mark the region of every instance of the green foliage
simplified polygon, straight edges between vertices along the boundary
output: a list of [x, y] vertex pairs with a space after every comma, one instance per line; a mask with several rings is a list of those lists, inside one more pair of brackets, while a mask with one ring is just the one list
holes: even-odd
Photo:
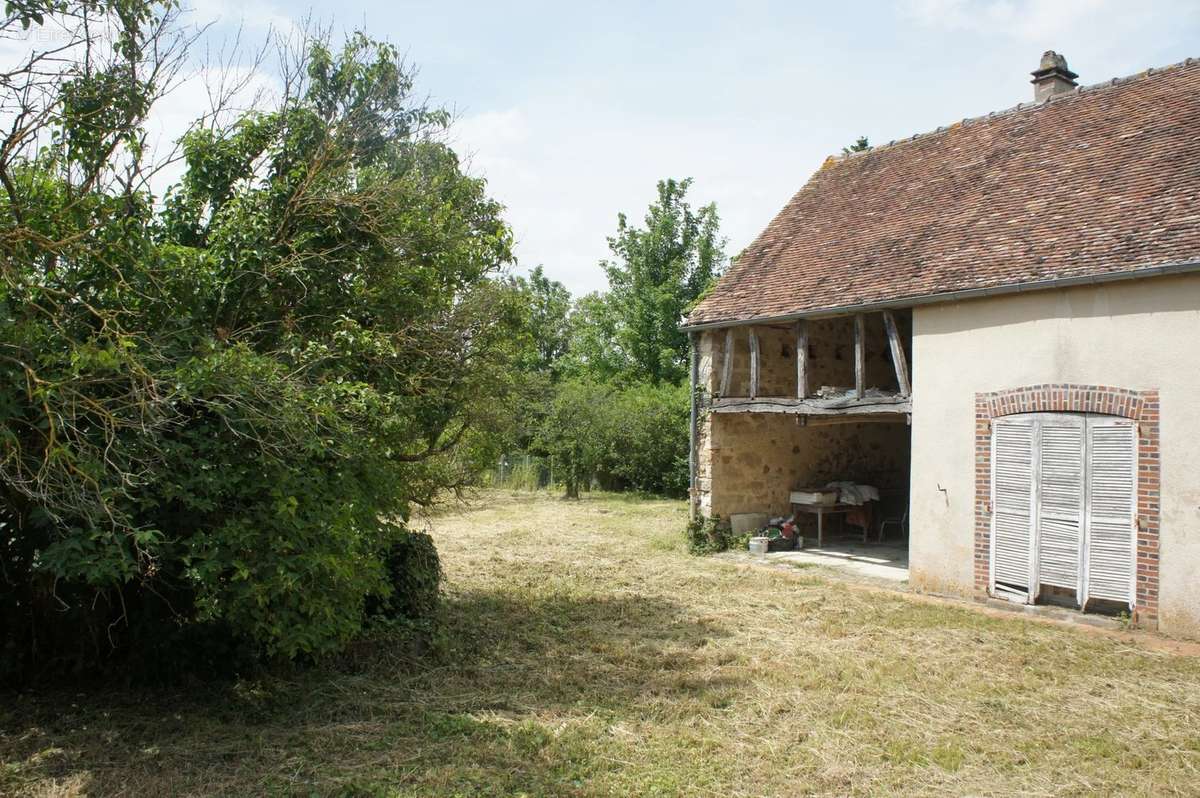
[[571, 341], [570, 333], [571, 295], [561, 282], [553, 281], [546, 277], [542, 265], [533, 269], [528, 278], [518, 277], [512, 282], [526, 304], [528, 316], [524, 327], [530, 338], [530, 345], [519, 364], [525, 371], [557, 377]]
[[715, 205], [694, 210], [685, 199], [691, 180], [659, 182], [658, 197], [646, 214], [644, 228], [632, 227], [621, 214], [617, 234], [608, 242], [617, 260], [603, 263], [611, 290], [579, 297], [568, 316], [564, 316], [565, 291], [536, 270], [528, 283], [517, 281], [530, 309], [531, 352], [526, 358], [526, 384], [532, 391], [517, 411], [524, 434], [515, 437], [515, 443], [527, 452], [556, 462], [556, 475], [572, 497], [594, 480], [606, 488], [678, 496], [687, 495], [690, 396], [686, 381], [688, 338], [679, 328], [681, 317], [711, 286], [723, 267], [724, 257]]
[[226, 125], [197, 127], [182, 140], [186, 172], [160, 203], [146, 192], [140, 123], [160, 91], [162, 32], [170, 29], [172, 6], [125, 0], [118, 4], [45, 6], [45, 14], [100, 15], [119, 32], [110, 42], [83, 30], [79, 58], [102, 58], [95, 68], [65, 67], [61, 79], [47, 84], [42, 66], [25, 76], [41, 93], [5, 87], [14, 104], [38, 97], [62, 113], [29, 113], [46, 127], [0, 155], [0, 552], [0, 624], [8, 631], [0, 667], [5, 676], [50, 670], [126, 671], [162, 640], [192, 641], [212, 653], [220, 636], [230, 649], [287, 659], [335, 651], [361, 630], [370, 601], [424, 611], [428, 604], [429, 554], [399, 554], [396, 546], [418, 546], [404, 524], [413, 510], [471, 481], [507, 440], [526, 305], [512, 285], [492, 279], [511, 258], [511, 236], [497, 205], [434, 134], [447, 117], [411, 99], [412, 79], [393, 48], [355, 34], [339, 49], [311, 40], [306, 61], [277, 107], [253, 109]]
[[603, 264], [611, 287], [607, 299], [616, 322], [613, 343], [629, 362], [629, 377], [654, 383], [666, 382], [677, 383], [686, 378], [688, 343], [686, 334], [679, 329], [681, 319], [720, 273], [724, 264], [724, 242], [719, 235], [719, 219], [715, 205], [709, 204], [695, 211], [685, 199], [691, 179], [659, 181], [657, 201], [648, 208], [643, 228], [632, 227], [624, 214], [619, 214], [617, 234], [608, 241], [615, 259]]
[[367, 613], [369, 617], [378, 617], [389, 620], [416, 620], [429, 618], [436, 609], [442, 575], [442, 570], [436, 547], [431, 536], [425, 533], [409, 532], [393, 542], [383, 562], [391, 592], [383, 596], [372, 596], [368, 604]]
[[558, 477], [565, 487], [567, 498], [578, 498], [580, 489], [589, 486], [593, 477], [609, 457], [614, 419], [611, 402], [613, 390], [609, 385], [584, 379], [568, 379], [559, 384], [549, 404], [548, 410], [537, 432], [536, 444], [540, 450], [553, 457], [558, 466]]
[[688, 475], [688, 422], [690, 407], [687, 388], [683, 386], [638, 384], [623, 387], [592, 380], [571, 378], [557, 386], [536, 437], [538, 450], [554, 458], [556, 478], [564, 484], [568, 497], [577, 497], [580, 490], [595, 480], [608, 489], [638, 491], [662, 495], [681, 496], [686, 494]]
[[685, 531], [689, 553], [699, 555], [715, 553], [746, 545], [744, 537], [735, 538], [732, 534], [730, 524], [717, 516], [705, 517], [701, 516], [689, 521]]
[[564, 372], [579, 377], [589, 376], [602, 381], [619, 381], [632, 374], [633, 368], [630, 359], [619, 346], [617, 332], [621, 323], [609, 294], [594, 292], [578, 298], [569, 317], [570, 345], [565, 357]]
[[614, 395], [609, 411], [613, 416], [610, 442], [607, 448], [609, 455], [601, 470], [616, 487], [661, 495], [680, 497], [687, 495], [690, 397], [687, 385], [654, 384], [638, 383], [621, 389]]

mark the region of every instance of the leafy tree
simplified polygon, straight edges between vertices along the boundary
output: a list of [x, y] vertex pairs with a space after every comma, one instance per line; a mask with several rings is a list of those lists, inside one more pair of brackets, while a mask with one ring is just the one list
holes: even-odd
[[528, 319], [524, 325], [531, 339], [531, 347], [520, 364], [525, 370], [557, 377], [570, 343], [570, 318], [572, 306], [570, 293], [561, 282], [551, 280], [545, 275], [543, 267], [539, 265], [533, 269], [528, 278], [518, 277], [513, 281], [527, 309]]
[[695, 211], [685, 199], [691, 180], [659, 182], [657, 201], [650, 206], [642, 229], [630, 225], [624, 215], [619, 216], [617, 235], [608, 241], [616, 259], [604, 262], [610, 290], [579, 297], [571, 311], [568, 327], [569, 346], [553, 370], [570, 378], [546, 389], [547, 401], [528, 404], [520, 411], [533, 435], [526, 440], [526, 450], [552, 460], [571, 498], [594, 479], [604, 487], [682, 496], [687, 487], [687, 455], [690, 397], [685, 383], [689, 341], [678, 329], [682, 316], [711, 286], [724, 264], [723, 241], [719, 238], [717, 210], [711, 204]]
[[536, 445], [554, 459], [556, 469], [564, 484], [567, 498], [578, 498], [580, 489], [590, 484], [592, 478], [607, 460], [612, 437], [614, 419], [611, 410], [613, 389], [605, 384], [586, 379], [568, 378], [557, 386], [539, 430]]
[[632, 372], [630, 359], [619, 345], [617, 333], [620, 322], [610, 295], [594, 291], [581, 297], [575, 302], [568, 320], [569, 336], [569, 346], [564, 358], [563, 369], [570, 374], [579, 377], [587, 376], [601, 381], [616, 381], [624, 378]]
[[[189, 39], [174, 28], [174, 4], [136, 0], [101, 4], [67, 1], [34, 9], [79, 37], [62, 50], [34, 55], [0, 87], [6, 107], [19, 116], [0, 150], [0, 591], [0, 624], [7, 632], [0, 676], [47, 669], [120, 669], [156, 650], [186, 661], [223, 659], [216, 638], [256, 654], [290, 657], [333, 651], [362, 629], [368, 600], [388, 602], [406, 560], [394, 556], [412, 510], [470, 481], [481, 463], [493, 460], [515, 377], [523, 307], [517, 290], [492, 278], [511, 258], [511, 235], [481, 182], [463, 174], [455, 154], [437, 139], [447, 114], [412, 100], [412, 77], [393, 48], [355, 34], [340, 48], [308, 38], [283, 74], [284, 96], [272, 107], [202, 118], [181, 142], [187, 172], [161, 203], [151, 195], [142, 121], [180, 64]], [[10, 12], [5, 31], [26, 18]]]
[[690, 392], [687, 385], [636, 383], [618, 391], [612, 398], [609, 410], [615, 419], [609, 426], [610, 440], [605, 448], [607, 458], [600, 466], [601, 477], [613, 487], [670, 496], [683, 496], [687, 493], [689, 472], [688, 458], [690, 407]]
[[686, 378], [688, 338], [679, 328], [682, 317], [721, 272], [725, 260], [716, 207], [712, 203], [695, 210], [685, 199], [691, 179], [659, 181], [656, 202], [650, 205], [642, 228], [631, 226], [624, 214], [619, 214], [617, 234], [608, 241], [615, 259], [602, 263], [611, 286], [607, 300], [615, 327], [613, 341], [629, 363], [628, 376], [632, 379], [676, 383]]

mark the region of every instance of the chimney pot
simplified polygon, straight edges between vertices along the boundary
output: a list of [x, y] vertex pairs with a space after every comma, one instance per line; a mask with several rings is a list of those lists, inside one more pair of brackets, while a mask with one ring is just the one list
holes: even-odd
[[1035, 102], [1041, 102], [1053, 95], [1070, 91], [1078, 85], [1074, 79], [1079, 76], [1068, 68], [1065, 57], [1050, 49], [1043, 54], [1038, 69], [1032, 72], [1035, 91]]

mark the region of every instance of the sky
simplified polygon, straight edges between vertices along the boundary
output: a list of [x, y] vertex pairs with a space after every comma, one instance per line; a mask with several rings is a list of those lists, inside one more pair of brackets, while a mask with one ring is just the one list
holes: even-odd
[[[490, 194], [503, 203], [515, 234], [519, 273], [539, 265], [577, 295], [606, 287], [601, 266], [620, 211], [640, 221], [660, 179], [691, 177], [693, 203], [717, 203], [730, 255], [746, 246], [826, 157], [864, 135], [879, 144], [1033, 99], [1029, 73], [1047, 48], [1063, 53], [1084, 85], [1200, 56], [1200, 0], [897, 0], [893, 2], [623, 2], [419, 2], [327, 0], [297, 5], [272, 0], [183, 0], [192, 22], [213, 23], [206, 40], [213, 47], [239, 27], [246, 42], [311, 18], [344, 33], [358, 28], [395, 44], [418, 69], [418, 90], [456, 115], [451, 138], [472, 173], [487, 179]], [[166, 137], [197, 111], [195, 90], [170, 94], [158, 114]]]

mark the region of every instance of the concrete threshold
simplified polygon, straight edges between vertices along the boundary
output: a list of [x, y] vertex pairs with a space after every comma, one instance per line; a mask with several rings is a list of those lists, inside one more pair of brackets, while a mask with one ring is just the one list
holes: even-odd
[[791, 570], [815, 567], [826, 569], [852, 579], [903, 585], [908, 581], [907, 552], [904, 547], [875, 544], [846, 544], [838, 543], [819, 548], [814, 547], [756, 555], [748, 552], [726, 552], [722, 557], [761, 566], [772, 566]]
[[1112, 630], [1125, 630], [1128, 626], [1128, 622], [1116, 617], [1084, 612], [1068, 607], [1040, 604], [1023, 604], [989, 597], [975, 602], [993, 609], [1020, 615], [1025, 615], [1062, 622], [1083, 625]]
[[789, 552], [774, 552], [763, 555], [752, 555], [748, 552], [725, 552], [713, 556], [725, 561], [783, 572], [799, 577], [809, 568], [820, 569], [823, 575], [835, 579], [853, 589], [873, 591], [880, 590], [899, 593], [914, 601], [954, 605], [996, 617], [1021, 617], [1036, 623], [1058, 626], [1112, 638], [1144, 649], [1188, 657], [1200, 657], [1200, 642], [1173, 638], [1154, 631], [1129, 627], [1122, 619], [1102, 615], [1083, 613], [1072, 608], [1052, 605], [1026, 605], [989, 597], [984, 599], [913, 590], [907, 582], [908, 569], [867, 562], [857, 562], [849, 556], [837, 556], [832, 552], [815, 549], [803, 549]]

